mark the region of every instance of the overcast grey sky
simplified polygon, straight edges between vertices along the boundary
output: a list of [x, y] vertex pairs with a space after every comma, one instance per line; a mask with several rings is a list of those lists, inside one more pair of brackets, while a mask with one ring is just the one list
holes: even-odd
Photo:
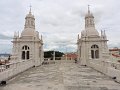
[[12, 48], [11, 37], [13, 37], [14, 31], [22, 31], [24, 27], [25, 17], [27, 13], [28, 15], [30, 3], [32, 6], [32, 13], [34, 14], [36, 21], [36, 30], [40, 32], [43, 36], [44, 44], [44, 49], [47, 50], [51, 50], [56, 49], [54, 50], [69, 51], [76, 51], [77, 34], [81, 32], [84, 28], [84, 17], [87, 11], [87, 8], [88, 4], [91, 5], [90, 8], [95, 18], [96, 25], [96, 29], [100, 32], [100, 30], [106, 30], [106, 33], [109, 41], [108, 43], [109, 47], [119, 47], [120, 45], [120, 39], [119, 41], [120, 35], [120, 0], [0, 0], [0, 52], [11, 52]]

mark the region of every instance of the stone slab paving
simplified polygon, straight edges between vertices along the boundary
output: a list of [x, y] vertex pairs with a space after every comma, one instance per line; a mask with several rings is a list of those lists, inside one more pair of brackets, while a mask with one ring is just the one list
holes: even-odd
[[4, 86], [0, 87], [0, 90], [120, 90], [120, 84], [117, 83], [113, 81], [113, 80], [106, 76], [88, 67], [80, 66], [79, 64], [71, 63], [58, 63], [54, 64], [44, 65], [39, 67], [33, 68], [17, 76], [8, 82], [6, 86]]

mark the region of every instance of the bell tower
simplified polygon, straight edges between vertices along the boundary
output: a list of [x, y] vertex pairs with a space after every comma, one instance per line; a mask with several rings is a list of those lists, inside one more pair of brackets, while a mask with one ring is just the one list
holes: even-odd
[[31, 11], [31, 7], [30, 5], [30, 9], [28, 14], [26, 15], [25, 20], [24, 30], [22, 32], [20, 36], [19, 35], [15, 33], [14, 37], [12, 43], [13, 41], [13, 56], [16, 58], [14, 59], [18, 61], [25, 60], [31, 60], [33, 61], [33, 65], [36, 66], [40, 66], [38, 65], [42, 64], [43, 60], [44, 60], [43, 53], [43, 42], [42, 38], [39, 37], [39, 32], [35, 30], [35, 20], [34, 16]]
[[77, 48], [79, 49], [77, 49], [78, 55], [78, 60], [79, 60], [81, 65], [88, 65], [91, 60], [93, 61], [96, 60], [104, 60], [109, 59], [109, 52], [107, 44], [107, 40], [108, 41], [105, 33], [104, 31], [104, 35], [102, 31], [101, 35], [101, 37], [99, 33], [95, 28], [94, 16], [93, 15], [90, 11], [89, 4], [88, 7], [88, 11], [86, 15], [85, 16], [85, 29], [81, 32], [81, 36], [80, 38], [78, 34], [77, 46], [78, 44]]

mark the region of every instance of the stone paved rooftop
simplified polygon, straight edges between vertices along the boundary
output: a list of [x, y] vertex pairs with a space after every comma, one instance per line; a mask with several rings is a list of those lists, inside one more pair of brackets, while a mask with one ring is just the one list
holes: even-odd
[[80, 66], [79, 64], [71, 63], [58, 63], [54, 64], [44, 65], [39, 67], [33, 68], [19, 75], [13, 79], [8, 82], [6, 86], [4, 86], [0, 87], [0, 90], [120, 90], [120, 84], [117, 83], [113, 81], [113, 80], [106, 76], [88, 67]]

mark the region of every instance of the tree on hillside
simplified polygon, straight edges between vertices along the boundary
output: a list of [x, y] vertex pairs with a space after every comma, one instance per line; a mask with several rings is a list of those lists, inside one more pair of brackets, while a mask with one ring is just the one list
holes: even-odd
[[[54, 51], [45, 51], [44, 54], [44, 58], [49, 58], [53, 59], [53, 55]], [[64, 53], [57, 51], [55, 51], [55, 57], [61, 57], [65, 54]]]

